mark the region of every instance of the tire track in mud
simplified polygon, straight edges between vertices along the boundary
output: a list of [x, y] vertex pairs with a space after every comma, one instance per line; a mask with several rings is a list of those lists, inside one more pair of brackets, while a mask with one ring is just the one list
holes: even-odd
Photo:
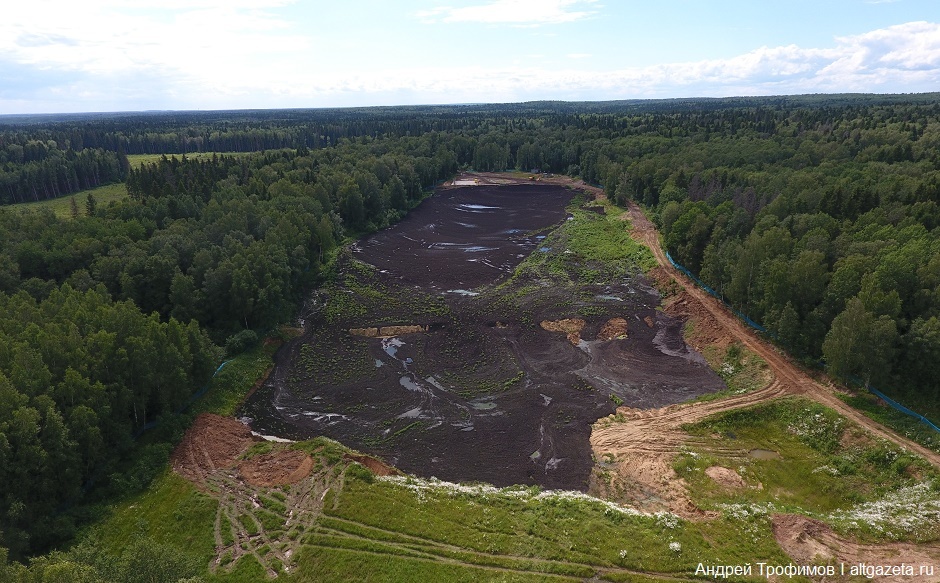
[[688, 403], [649, 410], [618, 408], [618, 413], [596, 423], [591, 436], [591, 444], [600, 465], [593, 475], [591, 492], [605, 498], [626, 501], [645, 511], [668, 510], [688, 518], [709, 516], [691, 502], [682, 479], [675, 476], [671, 465], [677, 454], [694, 442], [682, 429], [683, 425], [696, 422], [722, 412], [772, 400], [787, 395], [787, 389], [777, 379], [765, 388], [746, 394], [713, 401]]
[[[420, 559], [458, 565], [469, 568], [479, 568], [517, 574], [532, 574], [569, 579], [583, 579], [581, 577], [548, 571], [501, 566], [479, 562], [465, 561], [446, 555], [446, 553], [458, 553], [475, 557], [483, 561], [515, 561], [548, 567], [555, 566], [577, 569], [594, 569], [594, 577], [611, 574], [639, 575], [671, 581], [693, 581], [674, 574], [651, 571], [645, 571], [600, 565], [592, 563], [541, 558], [532, 556], [483, 552], [435, 540], [386, 529], [362, 522], [328, 515], [330, 522], [343, 524], [369, 531], [376, 531], [384, 536], [401, 539], [397, 541], [379, 538], [371, 538], [358, 534], [348, 532], [337, 527], [319, 525], [319, 530], [341, 538], [354, 539], [367, 542], [378, 542], [385, 546], [392, 547], [405, 553], [419, 553], [424, 556], [404, 555], [411, 559]], [[325, 545], [314, 545], [326, 548], [339, 548], [346, 551], [371, 553], [380, 555], [386, 553]]]
[[[185, 476], [219, 501], [214, 523], [215, 555], [208, 567], [211, 573], [231, 572], [240, 559], [251, 556], [261, 565], [270, 580], [295, 569], [292, 558], [301, 547], [317, 547], [330, 550], [453, 565], [467, 569], [518, 575], [535, 575], [558, 580], [582, 580], [583, 576], [561, 571], [591, 570], [596, 578], [606, 574], [637, 575], [665, 581], [692, 581], [675, 574], [636, 570], [584, 562], [558, 560], [512, 554], [490, 553], [404, 533], [332, 515], [330, 511], [338, 509], [345, 484], [347, 466], [324, 464], [321, 458], [314, 472], [289, 488], [284, 501], [283, 528], [267, 530], [259, 512], [274, 512], [264, 508], [262, 499], [284, 489], [251, 486], [240, 474], [237, 467], [219, 467], [207, 444], [196, 439], [186, 440], [176, 455], [177, 459], [192, 462], [196, 458], [203, 460], [198, 473], [186, 471]], [[345, 546], [339, 541], [355, 541], [387, 548], [389, 552]], [[331, 508], [325, 508], [326, 496], [330, 491], [334, 494]], [[360, 533], [345, 531], [343, 525], [358, 529]], [[323, 540], [310, 540], [310, 535], [319, 535]], [[245, 527], [245, 521], [250, 521], [254, 528]], [[378, 536], [368, 537], [369, 532], [375, 532]], [[329, 520], [321, 525], [323, 517]], [[329, 544], [332, 538], [338, 544]]]
[[[271, 497], [273, 492], [282, 491], [275, 488], [261, 488], [252, 486], [239, 477], [236, 470], [222, 469], [206, 474], [204, 483], [219, 501], [214, 531], [216, 545], [215, 556], [209, 566], [210, 572], [215, 573], [221, 569], [230, 572], [238, 561], [245, 556], [253, 556], [271, 578], [279, 576], [278, 562], [282, 571], [289, 572], [293, 569], [292, 558], [303, 544], [301, 533], [312, 532], [323, 510], [323, 503], [327, 492], [333, 489], [342, 490], [342, 473], [335, 475], [331, 468], [316, 472], [290, 488], [283, 502], [285, 509], [282, 515], [271, 509], [264, 509], [260, 496]], [[267, 530], [259, 512], [268, 512], [283, 519], [282, 528]], [[227, 521], [232, 543], [226, 543], [222, 528]], [[254, 524], [253, 534], [243, 523], [246, 519]], [[298, 533], [292, 539], [290, 533]]]

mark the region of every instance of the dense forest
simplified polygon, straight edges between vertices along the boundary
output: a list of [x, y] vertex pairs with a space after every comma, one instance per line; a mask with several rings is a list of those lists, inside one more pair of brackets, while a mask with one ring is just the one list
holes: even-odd
[[[638, 201], [657, 219], [668, 251], [743, 313], [764, 324], [782, 346], [814, 367], [824, 363], [835, 376], [872, 383], [921, 405], [935, 402], [940, 388], [940, 96], [831, 96], [579, 104], [563, 103], [335, 110], [0, 117], [0, 204], [52, 198], [110, 182], [125, 181], [128, 198], [102, 206], [91, 199], [69, 219], [47, 211], [0, 208], [0, 543], [19, 559], [67, 540], [86, 514], [84, 503], [139, 487], [139, 469], [127, 463], [137, 433], [156, 420], [174, 416], [209, 377], [225, 351], [233, 355], [292, 314], [308, 289], [329, 275], [331, 256], [343, 241], [393, 224], [425, 197], [431, 187], [462, 169], [543, 171], [568, 174], [602, 186], [615, 202]], [[127, 154], [169, 155], [132, 169]], [[215, 152], [209, 157], [168, 156], [193, 152]], [[165, 460], [168, 446], [149, 451]]]
[[45, 200], [111, 183], [123, 181], [129, 167], [125, 154], [96, 148], [72, 149], [60, 149], [55, 141], [28, 140], [22, 143], [10, 143], [0, 153], [0, 205]]

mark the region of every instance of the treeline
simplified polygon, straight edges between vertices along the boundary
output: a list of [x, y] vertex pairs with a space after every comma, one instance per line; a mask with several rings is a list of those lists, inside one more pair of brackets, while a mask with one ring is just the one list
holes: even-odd
[[111, 183], [123, 181], [129, 168], [127, 158], [122, 153], [96, 148], [74, 149], [70, 148], [60, 149], [55, 141], [28, 140], [24, 144], [10, 143], [0, 150], [0, 205], [46, 200]]
[[290, 315], [302, 293], [319, 275], [329, 253], [346, 234], [373, 231], [394, 222], [423, 196], [424, 190], [457, 169], [453, 156], [423, 157], [407, 151], [414, 139], [383, 146], [384, 152], [357, 143], [319, 151], [275, 151], [248, 158], [217, 157], [206, 160], [171, 158], [130, 171], [127, 184], [131, 199], [77, 220], [62, 220], [49, 213], [0, 212], [0, 227], [7, 236], [0, 242], [0, 290], [12, 292], [22, 288], [40, 299], [63, 282], [83, 291], [101, 284], [115, 299], [131, 301], [144, 312], [200, 323], [218, 344], [242, 330], [259, 330], [271, 327]]
[[633, 198], [655, 209], [668, 251], [739, 310], [765, 325], [783, 347], [810, 363], [824, 362], [836, 376], [901, 389], [923, 404], [940, 397], [940, 198], [940, 118], [936, 105], [829, 109], [801, 112], [727, 112], [705, 126], [707, 140], [699, 133], [661, 137], [613, 142], [596, 165], [609, 194], [621, 203]]
[[103, 288], [79, 292], [66, 284], [53, 290], [41, 302], [22, 291], [11, 296], [0, 293], [0, 485], [0, 546], [8, 548], [15, 557], [65, 539], [74, 532], [76, 515], [67, 510], [82, 497], [83, 488], [96, 478], [100, 487], [121, 493], [125, 482], [140, 476], [118, 474], [119, 463], [133, 446], [132, 435], [143, 427], [146, 421], [177, 411], [190, 398], [193, 388], [202, 386], [213, 372], [218, 355], [212, 343], [195, 322], [161, 321], [156, 315], [146, 316], [130, 301], [114, 302]]
[[[244, 348], [257, 333], [285, 321], [330, 260], [330, 253], [348, 232], [354, 235], [387, 226], [423, 198], [427, 188], [457, 169], [453, 156], [429, 150], [420, 138], [376, 144], [347, 144], [324, 150], [275, 151], [239, 158], [220, 156], [205, 160], [165, 158], [130, 172], [128, 184], [132, 197], [74, 218], [60, 219], [50, 212], [0, 209], [0, 410], [0, 545], [19, 558], [69, 538], [76, 520], [88, 512], [84, 504], [108, 492], [126, 492], [145, 484], [149, 469], [165, 462], [171, 446], [158, 437], [146, 456], [133, 449], [144, 469], [125, 459], [133, 446], [132, 436], [157, 419], [171, 418], [207, 380], [222, 353], [215, 345], [225, 345], [231, 353]], [[91, 494], [83, 490], [94, 478]]]

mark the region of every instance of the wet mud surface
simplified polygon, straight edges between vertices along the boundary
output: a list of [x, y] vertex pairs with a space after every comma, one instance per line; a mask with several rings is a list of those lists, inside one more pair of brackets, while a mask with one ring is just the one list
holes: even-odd
[[[567, 249], [563, 232], [573, 191], [545, 185], [460, 188], [436, 193], [399, 224], [362, 242], [340, 260], [337, 282], [315, 293], [303, 310], [304, 334], [280, 349], [272, 375], [240, 411], [257, 433], [295, 439], [324, 435], [381, 458], [406, 472], [455, 481], [482, 481], [497, 485], [538, 484], [547, 488], [586, 490], [592, 465], [590, 441], [591, 423], [614, 412], [617, 401], [635, 408], [659, 407], [725, 388], [723, 382], [682, 339], [682, 321], [656, 310], [660, 296], [641, 275], [629, 270], [603, 273]], [[349, 329], [411, 326], [420, 331], [391, 337], [353, 335]], [[576, 318], [585, 322], [575, 337], [542, 323]], [[514, 270], [529, 254], [541, 254], [538, 268]]]
[[509, 272], [545, 238], [544, 229], [565, 219], [564, 209], [572, 197], [572, 192], [561, 187], [532, 186], [470, 187], [440, 191], [397, 224], [361, 242], [356, 257], [390, 273], [403, 284], [458, 294], [493, 281]]

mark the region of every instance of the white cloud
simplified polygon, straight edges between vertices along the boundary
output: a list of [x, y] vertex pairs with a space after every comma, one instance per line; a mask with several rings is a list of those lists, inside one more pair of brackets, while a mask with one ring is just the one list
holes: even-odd
[[322, 89], [360, 92], [405, 91], [424, 98], [424, 102], [521, 100], [526, 99], [612, 99], [637, 97], [710, 96], [828, 92], [914, 92], [933, 91], [940, 87], [940, 23], [915, 22], [890, 27], [855, 36], [838, 38], [833, 48], [804, 48], [794, 45], [760, 48], [729, 59], [684, 62], [601, 71], [570, 69], [509, 68], [497, 70], [472, 67], [431, 70], [422, 69], [389, 71], [363, 79], [355, 77], [334, 78]]
[[283, 0], [96, 0], [62, 3], [41, 0], [37, 2], [18, 2], [0, 23], [0, 52], [6, 60], [38, 67], [83, 71], [90, 74], [109, 75], [146, 69], [176, 71], [184, 75], [193, 74], [211, 81], [258, 62], [263, 54], [300, 48], [306, 45], [305, 39], [287, 32], [290, 25], [265, 9], [285, 5]]
[[585, 19], [597, 12], [588, 8], [597, 0], [495, 0], [489, 3], [462, 7], [440, 7], [419, 12], [417, 16], [423, 21], [429, 23], [443, 22], [448, 23], [470, 22], [492, 24], [508, 24], [518, 26], [533, 26], [564, 23]]
[[[552, 61], [528, 54], [521, 65], [505, 62], [498, 68], [468, 65], [428, 68], [415, 61], [399, 69], [368, 63], [334, 64], [340, 50], [301, 35], [275, 11], [283, 0], [265, 0], [261, 8], [252, 0], [185, 0], [187, 9], [151, 10], [157, 0], [136, 0], [132, 11], [116, 0], [90, 0], [86, 3], [69, 3], [52, 12], [41, 3], [16, 3], [7, 19], [0, 21], [0, 113], [19, 111], [96, 111], [142, 109], [189, 109], [295, 107], [428, 103], [501, 102], [537, 99], [596, 100], [653, 97], [752, 95], [828, 92], [920, 92], [940, 89], [940, 23], [912, 22], [836, 39], [831, 47], [819, 48], [792, 45], [758, 48], [731, 58], [658, 64], [651, 66], [585, 70], [586, 53], [571, 53]], [[550, 6], [571, 11], [583, 5], [555, 2]], [[184, 0], [162, 0], [160, 6], [183, 6]], [[487, 7], [509, 4], [505, 1], [490, 3]]]

